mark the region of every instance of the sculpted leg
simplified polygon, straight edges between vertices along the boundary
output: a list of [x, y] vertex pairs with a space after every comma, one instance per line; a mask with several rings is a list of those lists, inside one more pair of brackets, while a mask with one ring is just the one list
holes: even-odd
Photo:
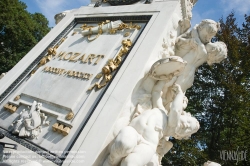
[[154, 149], [148, 144], [142, 143], [138, 145], [134, 148], [134, 149], [132, 153], [131, 153], [126, 157], [122, 160], [121, 166], [143, 166], [147, 164], [152, 158], [155, 153], [155, 149]]
[[132, 152], [134, 148], [137, 144], [140, 137], [136, 130], [132, 127], [131, 126], [127, 126], [121, 130], [115, 140], [112, 146], [111, 147], [110, 155], [108, 157], [105, 161], [103, 165], [104, 166], [115, 166], [119, 164], [123, 157], [125, 157]]

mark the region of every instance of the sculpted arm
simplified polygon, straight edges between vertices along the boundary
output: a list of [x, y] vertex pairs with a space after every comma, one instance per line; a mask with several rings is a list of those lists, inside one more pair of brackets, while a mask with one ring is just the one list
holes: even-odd
[[152, 90], [152, 98], [153, 108], [158, 108], [164, 110], [165, 110], [165, 106], [164, 108], [162, 98], [163, 88], [164, 88], [172, 86], [175, 81], [176, 81], [177, 77], [173, 77], [170, 81], [161, 80], [157, 81]]
[[163, 107], [161, 95], [162, 95], [162, 90], [166, 82], [165, 80], [161, 80], [157, 82], [153, 88], [152, 93], [152, 98], [153, 108], [158, 108], [164, 110], [165, 110], [164, 105]]
[[177, 127], [179, 123], [181, 114], [183, 110], [183, 104], [184, 94], [181, 89], [181, 87], [177, 84], [174, 85], [172, 90], [174, 90], [176, 94], [176, 95], [170, 107], [170, 111], [168, 115], [168, 126], [171, 127]]
[[196, 40], [195, 41], [199, 44], [203, 44], [202, 43], [199, 36], [197, 29], [198, 25], [195, 25], [192, 30], [191, 33], [192, 38]]

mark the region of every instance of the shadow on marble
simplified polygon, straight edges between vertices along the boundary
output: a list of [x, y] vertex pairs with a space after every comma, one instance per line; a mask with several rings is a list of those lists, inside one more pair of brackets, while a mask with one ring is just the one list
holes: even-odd
[[56, 144], [61, 140], [65, 137], [64, 136], [60, 134], [52, 132], [52, 129], [51, 132], [47, 132], [43, 137], [44, 139], [48, 140], [48, 141], [53, 143]]
[[4, 120], [10, 116], [11, 116], [11, 113], [7, 111], [3, 108], [2, 108], [0, 112], [0, 117], [3, 121]]
[[87, 40], [83, 38], [83, 37], [81, 38], [80, 38], [75, 41], [71, 44], [70, 43], [69, 48], [77, 44], [79, 44], [85, 40]]

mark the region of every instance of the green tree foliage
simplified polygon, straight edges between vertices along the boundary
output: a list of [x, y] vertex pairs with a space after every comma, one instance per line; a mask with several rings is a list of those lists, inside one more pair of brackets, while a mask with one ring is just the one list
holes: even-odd
[[[236, 20], [233, 13], [231, 13], [224, 22], [222, 18], [220, 21], [221, 25], [221, 30], [215, 39], [226, 43], [228, 50], [228, 58], [220, 64], [216, 64], [209, 66], [206, 64], [202, 65], [197, 71], [193, 87], [187, 91], [187, 96], [189, 99], [189, 104], [187, 110], [197, 117], [200, 123], [200, 129], [197, 133], [193, 135], [191, 139], [187, 141], [183, 141], [173, 140], [174, 146], [169, 153], [164, 156], [163, 165], [186, 166], [192, 166], [201, 165], [208, 160], [214, 161], [226, 166], [232, 166], [236, 165], [243, 166], [249, 166], [250, 164], [249, 156], [250, 144], [250, 133], [249, 129], [250, 125], [250, 72], [250, 16], [245, 15], [245, 21], [242, 26], [237, 26]], [[225, 160], [221, 157], [222, 152], [235, 152], [248, 151], [247, 158], [248, 161], [232, 160], [231, 159], [227, 160], [227, 155], [225, 156]]]
[[0, 73], [5, 72], [11, 69], [24, 55], [48, 33], [50, 29], [48, 26], [48, 21], [42, 14], [38, 13], [31, 14], [26, 10], [27, 6], [24, 3], [17, 0], [1, 0], [0, 3], [1, 12], [0, 13]]

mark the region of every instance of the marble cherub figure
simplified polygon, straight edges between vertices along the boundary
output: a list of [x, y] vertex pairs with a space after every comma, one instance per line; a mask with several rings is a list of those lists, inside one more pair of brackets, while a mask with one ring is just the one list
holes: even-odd
[[[183, 92], [184, 92], [193, 85], [195, 74], [196, 69], [201, 65], [206, 62], [210, 65], [214, 63], [219, 63], [227, 57], [227, 48], [224, 42], [215, 42], [213, 43], [209, 42], [214, 34], [217, 32], [219, 25], [215, 22], [211, 20], [203, 20], [202, 23], [195, 27], [191, 32], [186, 34], [179, 38], [177, 45], [182, 45], [184, 52], [178, 51], [176, 52], [176, 56], [182, 57], [187, 63], [184, 69], [180, 75], [176, 79], [175, 83], [181, 86]], [[170, 86], [164, 80], [160, 80], [156, 82], [152, 92], [152, 100], [153, 108], [161, 108], [165, 107], [168, 111], [169, 105], [173, 99], [173, 94], [171, 94], [171, 90], [168, 90]], [[205, 45], [202, 43], [208, 43]], [[187, 38], [191, 36], [191, 38]], [[182, 54], [185, 53], [185, 55]]]
[[193, 50], [192, 44], [189, 44], [189, 40], [187, 39], [194, 39], [198, 44], [203, 43], [204, 45], [210, 42], [211, 42], [211, 40], [216, 34], [220, 28], [220, 24], [214, 21], [209, 19], [205, 19], [199, 24], [195, 25], [191, 31], [188, 31], [177, 37], [175, 44], [175, 55], [177, 56], [184, 57], [192, 48]]
[[25, 110], [25, 109], [21, 111], [17, 120], [12, 123], [13, 128], [12, 133], [14, 134], [18, 134], [18, 136], [23, 137], [27, 137], [33, 139], [33, 138], [37, 138], [38, 136], [41, 132], [41, 126], [44, 125], [49, 125], [49, 121], [46, 121], [47, 117], [45, 114], [40, 112], [41, 106], [42, 108], [42, 103], [38, 103], [35, 101], [34, 101], [31, 107], [29, 112]]
[[[151, 94], [151, 102], [153, 108], [159, 108], [164, 110], [169, 110], [169, 105], [173, 99], [173, 95], [171, 90], [167, 90], [175, 83], [179, 84], [184, 92], [193, 85], [194, 78], [196, 69], [201, 65], [206, 62], [210, 65], [214, 63], [219, 63], [227, 57], [227, 50], [226, 46], [223, 42], [219, 42], [211, 43], [211, 38], [216, 34], [220, 27], [218, 23], [212, 20], [203, 20], [200, 24], [195, 26], [192, 30], [185, 33], [179, 36], [176, 42], [176, 47], [175, 56], [170, 56], [169, 58], [174, 57], [180, 57], [185, 64], [185, 68], [181, 69], [181, 64], [177, 71], [183, 70], [177, 75], [175, 75], [176, 72], [170, 73], [165, 73], [166, 77], [172, 75], [173, 75], [172, 79], [161, 79], [154, 76], [149, 72], [146, 79], [143, 82], [141, 86], [145, 91], [146, 93]], [[164, 64], [161, 62], [168, 58], [165, 58], [157, 61], [155, 64], [159, 63]], [[164, 70], [163, 65], [159, 65], [159, 69], [154, 70]], [[151, 70], [156, 66], [152, 65]], [[169, 59], [168, 62], [169, 64], [172, 63]]]
[[165, 111], [157, 108], [151, 110], [147, 110], [143, 112], [138, 116], [131, 121], [129, 125], [123, 128], [119, 133], [111, 146], [110, 154], [105, 161], [103, 165], [106, 166], [115, 166], [120, 164], [122, 166], [127, 166], [131, 165], [136, 166], [143, 166], [150, 162], [155, 153], [161, 153], [161, 149], [159, 147], [160, 139], [171, 136], [177, 139], [184, 139], [189, 137], [199, 129], [199, 123], [196, 118], [192, 117], [191, 114], [184, 112], [182, 107], [184, 95], [179, 85], [175, 84], [172, 88], [176, 95], [174, 101], [172, 102], [171, 109], [168, 115], [166, 115]]
[[[145, 91], [146, 93], [151, 94], [151, 100], [153, 108], [159, 108], [163, 110], [169, 110], [169, 105], [172, 101], [174, 97], [171, 90], [171, 86], [175, 83], [181, 86], [183, 93], [192, 86], [194, 80], [195, 74], [196, 69], [205, 62], [209, 64], [218, 63], [225, 59], [227, 55], [227, 50], [226, 45], [222, 42], [209, 43], [205, 45], [202, 44], [198, 45], [194, 39], [186, 39], [186, 42], [191, 42], [195, 45], [195, 49], [192, 49], [182, 58], [185, 63], [185, 67], [181, 70], [183, 71], [178, 75], [172, 74], [174, 76], [170, 79], [158, 79], [154, 76], [148, 74], [146, 78], [143, 82], [141, 86]], [[161, 64], [162, 59], [159, 60]], [[174, 63], [169, 61], [168, 63]], [[159, 68], [163, 68], [160, 65]], [[169, 58], [174, 57], [173, 55]]]

